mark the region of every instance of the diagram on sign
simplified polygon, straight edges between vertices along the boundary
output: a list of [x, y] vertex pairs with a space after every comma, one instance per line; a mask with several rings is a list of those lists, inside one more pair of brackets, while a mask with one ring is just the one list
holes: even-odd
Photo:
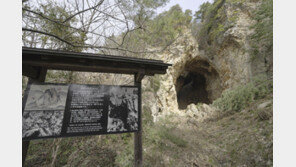
[[54, 85], [31, 85], [26, 104], [22, 122], [23, 122], [23, 127], [22, 131], [23, 137], [35, 137], [56, 136], [61, 134], [62, 123], [65, 107], [68, 89], [68, 86]]
[[66, 99], [67, 98], [68, 86], [52, 85], [31, 85], [30, 90], [25, 108], [25, 110], [63, 110], [65, 109]]

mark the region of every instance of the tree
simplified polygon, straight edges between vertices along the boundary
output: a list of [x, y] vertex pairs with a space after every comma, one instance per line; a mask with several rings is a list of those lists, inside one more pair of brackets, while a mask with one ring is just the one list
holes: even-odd
[[171, 7], [168, 11], [162, 13], [149, 22], [150, 24], [148, 28], [150, 35], [146, 37], [148, 38], [148, 43], [152, 45], [153, 46], [166, 46], [175, 40], [176, 37], [181, 33], [183, 29], [190, 26], [191, 21], [192, 17], [191, 16], [192, 12], [190, 10], [186, 10], [185, 13], [184, 13], [179, 5], [176, 5]]
[[201, 21], [201, 22], [205, 21], [205, 17], [208, 11], [209, 11], [209, 8], [211, 4], [212, 3], [206, 2], [201, 5], [200, 6], [198, 11], [194, 14], [195, 18], [195, 21]]
[[254, 18], [257, 22], [252, 27], [254, 31], [254, 32], [251, 37], [251, 40], [253, 48], [253, 52], [254, 56], [258, 56], [269, 57], [272, 61], [273, 49], [273, 1], [271, 0], [263, 0], [261, 4], [258, 8], [254, 13]]
[[[63, 1], [51, 1], [50, 0], [33, 2], [29, 1], [23, 1], [23, 37], [24, 45], [26, 46], [32, 41], [34, 36], [35, 43], [34, 47], [38, 42], [38, 47], [53, 48], [66, 48], [69, 50], [87, 50], [92, 49], [92, 51], [116, 50], [121, 51], [137, 53], [144, 53], [146, 50], [139, 51], [135, 51], [125, 48], [124, 43], [126, 42], [125, 38], [128, 33], [141, 30], [143, 25], [152, 14], [154, 9], [166, 3], [169, 0], [129, 0], [125, 1], [117, 0], [107, 0], [91, 1], [87, 0]], [[119, 41], [112, 38], [119, 35], [124, 32], [125, 33]], [[112, 44], [112, 47], [105, 44]], [[36, 40], [36, 35], [38, 36]]]
[[143, 47], [149, 49], [154, 48], [158, 48], [161, 50], [165, 49], [169, 45], [173, 42], [184, 29], [185, 28], [189, 28], [191, 23], [192, 18], [192, 14], [191, 10], [186, 10], [184, 13], [179, 5], [176, 5], [171, 7], [168, 11], [166, 11], [154, 17], [148, 17], [146, 23], [141, 25], [142, 29], [138, 31], [130, 32], [126, 37], [124, 33], [122, 36], [129, 39], [128, 42], [125, 43], [126, 47], [133, 47], [135, 46], [139, 48]]

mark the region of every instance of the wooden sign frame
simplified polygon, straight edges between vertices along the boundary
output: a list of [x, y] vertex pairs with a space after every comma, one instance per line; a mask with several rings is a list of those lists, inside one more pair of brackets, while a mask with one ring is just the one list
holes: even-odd
[[[90, 72], [99, 72], [108, 73], [127, 74], [134, 75], [134, 86], [138, 87], [138, 103], [139, 108], [138, 112], [139, 116], [139, 130], [134, 132], [134, 167], [141, 167], [143, 163], [142, 132], [141, 103], [141, 82], [145, 75], [152, 76], [155, 74], [165, 74], [167, 69], [172, 64], [167, 64], [162, 61], [158, 60], [143, 59], [128, 57], [120, 56], [85, 53], [71, 52], [58, 50], [42, 49], [23, 47], [22, 50], [22, 69], [23, 75], [29, 77], [28, 84], [35, 83], [41, 83], [45, 81], [46, 75], [48, 69], [57, 70], [79, 71]], [[23, 167], [25, 161], [30, 141], [23, 140], [22, 147], [22, 161]], [[22, 111], [24, 111], [25, 104], [28, 94], [25, 94], [23, 98], [23, 104]]]

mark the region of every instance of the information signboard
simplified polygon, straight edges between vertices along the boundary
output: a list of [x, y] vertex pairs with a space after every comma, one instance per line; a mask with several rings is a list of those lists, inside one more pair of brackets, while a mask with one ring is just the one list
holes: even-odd
[[27, 97], [23, 111], [22, 120], [23, 124], [22, 131], [23, 140], [29, 140], [43, 138], [78, 136], [117, 133], [134, 132], [139, 130], [140, 117], [139, 112], [139, 88], [135, 86], [121, 86], [99, 85], [62, 84], [57, 84], [42, 83], [38, 84], [29, 84], [26, 91], [26, 95]]

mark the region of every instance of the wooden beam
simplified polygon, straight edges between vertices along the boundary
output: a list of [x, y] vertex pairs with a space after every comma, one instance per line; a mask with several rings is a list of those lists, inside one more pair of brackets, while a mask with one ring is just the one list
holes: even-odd
[[35, 67], [27, 65], [23, 65], [22, 68], [22, 75], [30, 78], [38, 78], [38, 74], [39, 74], [40, 67]]
[[28, 57], [34, 56], [34, 58], [42, 57], [45, 58], [52, 58], [54, 57], [60, 59], [69, 59], [77, 61], [78, 59], [90, 60], [109, 61], [121, 63], [138, 64], [149, 64], [166, 66], [170, 64], [164, 64], [162, 60], [156, 60], [139, 58], [123, 56], [109, 55], [80, 52], [72, 52], [59, 50], [43, 49], [33, 48], [23, 47], [22, 50], [22, 55], [26, 57], [30, 56]]
[[58, 62], [42, 61], [38, 61], [24, 60], [23, 63], [24, 65], [31, 66], [45, 67], [48, 69], [63, 70], [74, 71], [95, 72], [113, 73], [128, 74], [134, 74], [138, 72], [138, 71], [145, 70], [145, 75], [149, 75], [151, 76], [155, 74], [164, 74], [166, 73], [166, 69], [158, 68], [150, 68], [146, 69], [142, 67], [138, 67], [130, 65], [129, 67], [121, 67], [120, 65], [112, 64], [108, 64], [107, 62], [100, 64], [94, 65], [96, 64], [87, 64], [77, 63], [73, 64], [73, 63], [62, 62]]
[[116, 73], [125, 74], [134, 74], [141, 70], [145, 70], [145, 75], [165, 74], [167, 69], [172, 64], [167, 64], [162, 61], [158, 60], [143, 59], [131, 57], [106, 55], [87, 53], [81, 53], [64, 51], [44, 49], [28, 48], [23, 48], [22, 59], [22, 63], [25, 68], [23, 68], [23, 72], [31, 76], [35, 74], [35, 70], [31, 67], [44, 67], [48, 69], [63, 70], [75, 71], [96, 72]]

